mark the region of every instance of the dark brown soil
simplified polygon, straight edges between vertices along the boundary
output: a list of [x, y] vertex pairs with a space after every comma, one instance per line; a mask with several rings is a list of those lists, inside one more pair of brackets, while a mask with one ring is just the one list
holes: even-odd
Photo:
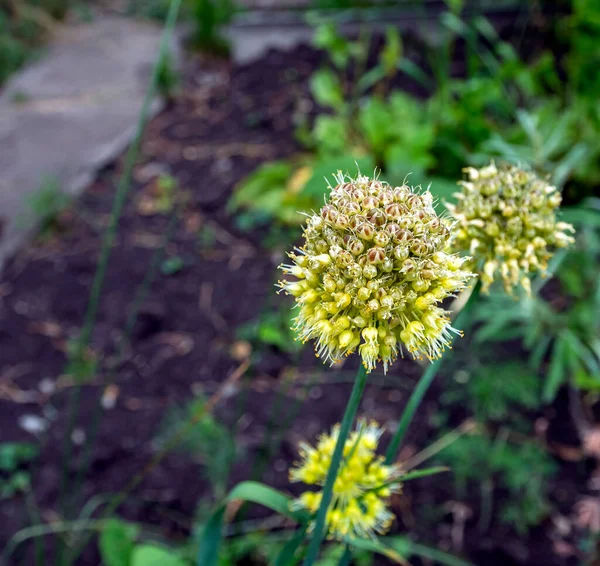
[[[289, 490], [286, 469], [295, 456], [298, 439], [309, 439], [341, 419], [355, 368], [351, 359], [343, 368], [324, 370], [308, 351], [302, 358], [292, 387], [282, 385], [293, 361], [273, 348], [263, 352], [241, 378], [222, 391], [219, 386], [246, 367], [235, 347], [237, 329], [271, 305], [282, 309], [283, 299], [274, 299], [274, 281], [281, 254], [260, 246], [261, 235], [239, 232], [225, 208], [234, 186], [261, 163], [293, 154], [298, 148], [293, 138], [293, 117], [302, 100], [307, 101], [307, 80], [319, 57], [306, 47], [289, 54], [273, 52], [259, 62], [239, 69], [204, 60], [189, 63], [181, 95], [148, 127], [131, 197], [120, 222], [92, 339], [92, 349], [100, 361], [97, 374], [82, 386], [76, 430], [89, 432], [100, 397], [117, 396], [114, 408], [103, 409], [98, 437], [76, 509], [95, 495], [122, 491], [139, 471], [147, 470], [142, 482], [118, 510], [122, 517], [158, 526], [163, 535], [180, 542], [189, 534], [198, 502], [208, 493], [201, 464], [176, 450], [152, 468], [146, 468], [156, 452], [153, 440], [168, 409], [198, 396], [222, 395], [214, 410], [219, 419], [237, 433], [237, 441], [247, 455], [234, 467], [230, 484], [248, 478], [254, 458], [264, 451], [264, 438], [280, 391], [285, 395], [283, 415], [294, 420], [260, 480]], [[58, 500], [69, 397], [75, 392], [73, 381], [65, 372], [67, 342], [81, 327], [102, 239], [122, 165], [121, 160], [101, 173], [70, 214], [63, 215], [60, 233], [45, 237], [21, 252], [7, 266], [0, 285], [0, 426], [2, 441], [36, 441], [18, 425], [23, 415], [42, 415], [49, 428], [38, 464], [33, 467], [34, 494], [44, 522], [59, 518]], [[582, 462], [568, 462], [556, 455], [561, 468], [552, 491], [555, 512], [526, 538], [496, 523], [482, 535], [476, 529], [479, 501], [477, 493], [464, 502], [474, 513], [465, 523], [462, 548], [452, 547], [459, 507], [455, 501], [451, 475], [413, 481], [396, 505], [400, 531], [408, 531], [418, 540], [463, 556], [480, 565], [558, 566], [579, 563], [572, 533], [562, 532], [558, 519], [569, 515], [589, 473]], [[114, 385], [109, 387], [110, 371], [136, 293], [167, 230], [169, 215], [140, 215], [139, 200], [148, 191], [157, 170], [172, 174], [188, 197], [165, 254], [183, 259], [183, 269], [169, 276], [159, 271], [146, 296], [124, 359], [117, 367]], [[395, 365], [388, 377], [373, 376], [361, 406], [361, 413], [393, 428], [421, 370], [415, 362], [404, 361]], [[431, 443], [439, 433], [429, 425], [445, 378], [441, 375], [428, 395], [410, 433], [404, 457]], [[0, 547], [30, 521], [23, 497], [0, 501]], [[578, 439], [561, 399], [548, 414], [556, 443], [578, 449]], [[447, 512], [434, 524], [423, 522], [421, 508], [446, 508]], [[79, 447], [67, 463], [71, 489], [83, 455]], [[198, 233], [208, 226], [216, 241], [210, 249], [200, 244]], [[78, 563], [98, 564], [98, 556], [91, 545]], [[30, 550], [24, 546], [15, 556], [30, 564]], [[49, 554], [54, 546], [49, 538], [44, 541]], [[453, 424], [462, 423], [459, 411]]]

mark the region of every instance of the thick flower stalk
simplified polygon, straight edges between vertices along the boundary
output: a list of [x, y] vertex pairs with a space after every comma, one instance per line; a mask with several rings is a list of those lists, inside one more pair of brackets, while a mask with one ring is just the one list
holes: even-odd
[[311, 215], [304, 229], [304, 245], [289, 255], [293, 263], [280, 266], [284, 273], [296, 277], [296, 281], [280, 281], [279, 286], [296, 299], [299, 309], [295, 322], [295, 330], [303, 341], [315, 338], [317, 355], [333, 363], [357, 350], [368, 372], [375, 368], [377, 361], [382, 361], [384, 370], [405, 350], [417, 358], [437, 359], [449, 343], [453, 330], [447, 311], [440, 306], [441, 301], [462, 289], [472, 274], [462, 267], [466, 259], [447, 251], [450, 235], [450, 222], [435, 213], [432, 194], [428, 191], [417, 192], [406, 185], [394, 188], [383, 182], [363, 176], [353, 179], [339, 173], [336, 177], [337, 185], [331, 189], [328, 202], [319, 212]]
[[472, 257], [467, 265], [470, 270], [479, 273], [482, 283], [482, 291], [486, 292], [497, 277], [501, 277], [506, 292], [511, 295], [518, 284], [528, 293], [532, 292], [529, 276], [536, 273], [545, 275], [553, 249], [566, 247], [575, 241], [571, 234], [575, 231], [570, 224], [557, 221], [557, 210], [561, 202], [561, 194], [557, 189], [531, 172], [509, 165], [498, 168], [493, 163], [481, 169], [465, 168], [467, 179], [459, 182], [463, 190], [454, 195], [458, 200], [456, 205], [446, 204], [457, 225], [452, 238], [452, 251], [467, 253]]
[[[398, 493], [401, 489], [398, 466], [385, 465], [383, 457], [376, 454], [377, 445], [383, 431], [376, 422], [359, 421], [356, 429], [345, 442], [343, 453], [344, 457], [334, 484], [332, 499], [327, 511], [326, 520], [327, 530], [329, 538], [340, 540], [350, 537], [368, 538], [389, 531], [394, 515], [388, 510], [388, 502], [392, 493]], [[339, 433], [339, 425], [335, 425], [330, 434], [324, 434], [319, 438], [316, 448], [304, 443], [300, 447], [301, 462], [290, 470], [290, 480], [320, 487], [324, 485], [334, 449]], [[313, 514], [318, 510], [322, 495], [321, 491], [307, 491], [294, 501], [293, 505], [298, 508], [304, 508]]]

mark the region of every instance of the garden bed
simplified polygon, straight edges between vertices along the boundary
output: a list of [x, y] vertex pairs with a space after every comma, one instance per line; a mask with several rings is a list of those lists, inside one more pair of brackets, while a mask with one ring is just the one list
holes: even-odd
[[[218, 396], [215, 416], [236, 434], [236, 441], [245, 454], [234, 466], [228, 485], [247, 478], [254, 461], [263, 454], [272, 419], [293, 419], [258, 480], [288, 491], [287, 469], [297, 456], [297, 441], [314, 437], [340, 419], [349, 393], [354, 359], [339, 368], [325, 370], [307, 348], [295, 358], [272, 347], [252, 352], [237, 331], [262, 313], [288, 308], [284, 297], [275, 297], [276, 266], [283, 258], [281, 252], [262, 246], [263, 232], [241, 232], [226, 207], [235, 185], [262, 163], [289, 156], [299, 149], [294, 136], [294, 112], [310, 103], [307, 82], [321, 56], [306, 46], [289, 53], [272, 51], [264, 58], [243, 68], [201, 58], [187, 63], [181, 93], [150, 125], [143, 140], [142, 158], [135, 169], [133, 190], [120, 221], [93, 334], [90, 356], [98, 358], [98, 368], [81, 387], [79, 418], [72, 438], [77, 446], [90, 431], [99, 397], [104, 400], [98, 438], [76, 508], [95, 495], [119, 492], [140, 472], [147, 469], [144, 479], [118, 511], [123, 518], [152, 525], [173, 542], [184, 541], [192, 530], [198, 502], [210, 494], [202, 463], [184, 451], [173, 451], [149, 470], [164, 417], [176, 405], [188, 404], [191, 398]], [[0, 426], [3, 441], [35, 442], [32, 431], [42, 439], [43, 450], [33, 468], [33, 490], [43, 520], [57, 519], [63, 444], [75, 379], [65, 373], [68, 344], [81, 326], [122, 163], [121, 159], [102, 172], [80, 200], [57, 219], [57, 227], [17, 254], [7, 265], [0, 284]], [[570, 517], [591, 471], [582, 454], [576, 429], [570, 422], [567, 393], [562, 391], [552, 407], [530, 416], [549, 432], [544, 440], [559, 467], [550, 491], [553, 510], [542, 524], [523, 536], [494, 520], [485, 532], [479, 530], [481, 509], [479, 493], [469, 493], [460, 503], [455, 500], [451, 473], [413, 481], [394, 502], [399, 531], [411, 534], [416, 540], [484, 565], [556, 566], [579, 563], [578, 535]], [[393, 427], [421, 370], [416, 362], [405, 360], [395, 364], [387, 376], [373, 375], [359, 413]], [[432, 387], [412, 427], [401, 458], [405, 459], [439, 438], [434, 419], [440, 410], [439, 397], [454, 375], [448, 370]], [[111, 369], [137, 291], [171, 227], [175, 215], [173, 233], [144, 300], [129, 345], [110, 385]], [[31, 523], [24, 496], [0, 501], [0, 547], [21, 527]], [[151, 213], [159, 175], [175, 178], [174, 213]], [[76, 482], [76, 470], [85, 454], [76, 447], [68, 466], [70, 482]], [[454, 406], [448, 421], [453, 428], [462, 425], [470, 416]], [[78, 563], [98, 564], [97, 552], [90, 547]], [[27, 557], [32, 550], [25, 545], [19, 550]], [[260, 510], [249, 516], [266, 517]]]

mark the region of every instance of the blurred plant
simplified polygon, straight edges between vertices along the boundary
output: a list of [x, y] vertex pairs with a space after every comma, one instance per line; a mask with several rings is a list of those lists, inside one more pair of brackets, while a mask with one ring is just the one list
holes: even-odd
[[122, 521], [118, 519], [107, 519], [100, 530], [98, 545], [103, 566], [192, 566], [191, 562], [186, 560], [176, 551], [172, 548], [159, 545], [155, 543], [139, 541], [141, 530], [139, 525]]
[[600, 311], [600, 272], [598, 268], [598, 258], [600, 254], [600, 212], [584, 208], [571, 211], [566, 217], [579, 226], [576, 247], [558, 259], [562, 261], [556, 272], [562, 288], [567, 294], [566, 300], [559, 295], [548, 301], [537, 293], [530, 297], [515, 301], [501, 295], [492, 295], [489, 300], [482, 303], [475, 315], [480, 324], [475, 337], [477, 342], [520, 339], [530, 354], [530, 364], [536, 372], [547, 365], [546, 377], [543, 390], [543, 398], [546, 403], [553, 400], [561, 384], [568, 382], [583, 390], [598, 390], [600, 386], [600, 325], [596, 313]]
[[224, 38], [221, 33], [221, 28], [225, 25], [229, 23], [235, 11], [236, 7], [233, 0], [187, 0], [188, 8], [193, 18], [194, 23], [194, 27], [191, 38], [192, 43], [195, 47], [220, 54], [226, 54], [229, 50], [228, 42]]
[[49, 177], [44, 179], [36, 191], [27, 196], [27, 205], [39, 227], [40, 232], [42, 236], [48, 236], [64, 228], [64, 224], [61, 217], [63, 214], [72, 203], [72, 198], [63, 191], [60, 184], [56, 178]]
[[159, 94], [167, 100], [173, 99], [177, 93], [177, 89], [180, 82], [180, 74], [174, 63], [173, 57], [170, 55], [163, 59], [158, 70], [157, 87]]
[[24, 467], [29, 463], [38, 455], [39, 450], [35, 445], [26, 443], [0, 443], [0, 500], [12, 497], [19, 493], [26, 492], [31, 489], [31, 476], [29, 471]]
[[537, 409], [541, 404], [541, 385], [539, 376], [525, 363], [515, 360], [511, 360], [504, 362], [495, 362], [470, 366], [461, 361], [461, 367], [454, 370], [455, 385], [448, 388], [442, 395], [442, 403], [466, 406], [472, 411], [479, 423], [486, 423], [492, 421], [505, 423], [512, 420], [515, 415], [520, 415], [524, 411]]
[[[265, 225], [276, 237], [269, 239], [281, 245], [282, 240], [290, 241], [296, 238], [304, 218], [299, 212], [307, 213], [321, 207], [327, 191], [327, 185], [322, 181], [334, 170], [354, 171], [361, 170], [370, 171], [374, 169], [374, 161], [369, 157], [355, 159], [348, 156], [332, 156], [312, 161], [301, 159], [297, 162], [293, 161], [276, 161], [261, 166], [237, 186], [228, 204], [228, 210], [232, 213], [238, 212], [236, 221], [240, 229], [249, 230]], [[291, 228], [294, 232], [283, 239], [281, 230]]]
[[550, 181], [561, 190], [570, 180], [580, 187], [578, 199], [583, 198], [590, 188], [600, 182], [600, 143], [598, 137], [600, 130], [600, 114], [595, 107], [577, 101], [565, 109], [561, 109], [558, 99], [550, 98], [530, 111], [523, 109], [516, 111], [516, 123], [500, 132], [496, 131], [477, 149], [477, 153], [472, 156], [472, 163], [482, 164], [490, 155], [499, 157], [516, 165], [527, 163], [542, 177], [550, 177]]
[[[226, 55], [229, 50], [229, 44], [222, 34], [222, 28], [230, 22], [237, 8], [234, 0], [183, 0], [183, 4], [179, 18], [183, 21], [192, 23], [190, 40], [193, 47], [220, 55]], [[169, 9], [170, 0], [129, 0], [127, 7], [127, 13], [134, 16], [164, 21]]]
[[172, 438], [177, 436], [191, 421], [195, 423], [178, 443], [178, 448], [203, 465], [203, 474], [212, 486], [214, 495], [218, 500], [224, 496], [231, 467], [236, 459], [240, 455], [234, 439], [230, 431], [210, 414], [206, 412], [206, 400], [198, 398], [191, 401], [184, 406], [172, 408], [166, 416], [160, 426], [160, 431], [155, 440], [157, 447], [168, 445]]
[[[482, 532], [489, 528], [492, 515], [492, 508], [496, 499], [499, 506], [499, 518], [502, 523], [512, 526], [521, 534], [525, 534], [530, 528], [538, 524], [545, 517], [549, 510], [548, 496], [550, 492], [550, 481], [556, 469], [554, 462], [544, 449], [533, 440], [509, 441], [506, 432], [501, 430], [494, 440], [485, 432], [462, 437], [442, 451], [437, 459], [450, 466], [456, 480], [458, 492], [464, 498], [478, 483], [481, 490], [481, 513], [479, 519], [479, 527]], [[500, 493], [494, 498], [495, 489]], [[487, 379], [496, 379], [495, 375]]]
[[520, 286], [530, 295], [531, 289], [530, 278], [532, 274], [546, 275], [549, 261], [556, 248], [565, 248], [572, 244], [574, 228], [570, 224], [557, 221], [557, 211], [562, 199], [555, 187], [538, 178], [532, 173], [517, 167], [504, 166], [498, 169], [493, 162], [482, 169], [466, 168], [467, 179], [458, 183], [462, 188], [461, 192], [454, 194], [458, 202], [454, 205], [446, 205], [456, 224], [451, 243], [452, 251], [466, 253], [473, 257], [466, 263], [469, 269], [479, 274], [482, 282], [482, 291], [486, 294], [497, 277], [501, 277], [506, 294], [512, 295], [515, 287]]
[[179, 256], [173, 256], [164, 260], [161, 264], [160, 269], [163, 274], [169, 276], [174, 275], [182, 271], [185, 266], [184, 260]]
[[138, 212], [143, 215], [168, 214], [172, 212], [174, 206], [185, 199], [185, 194], [180, 189], [177, 179], [168, 174], [161, 174], [155, 178], [138, 194], [136, 203]]
[[[240, 500], [257, 503], [298, 524], [297, 528], [282, 546], [264, 544], [261, 549], [263, 555], [276, 548], [276, 556], [269, 556], [269, 563], [276, 564], [290, 563], [295, 564], [308, 559], [304, 546], [310, 539], [307, 534], [314, 520], [314, 514], [309, 513], [302, 502], [308, 502], [310, 491], [298, 502], [282, 492], [257, 482], [246, 481], [235, 486], [212, 514], [203, 527], [196, 563], [205, 566], [229, 565], [228, 558], [232, 549], [221, 551], [225, 513], [228, 508], [234, 512], [238, 509]], [[378, 553], [399, 564], [405, 564], [407, 558], [413, 555], [435, 560], [450, 566], [468, 566], [464, 562], [444, 553], [422, 545], [415, 544], [406, 537], [393, 536], [364, 538], [359, 531], [353, 534], [348, 530], [348, 536], [338, 533], [343, 538], [344, 546], [331, 546], [320, 560], [311, 560], [310, 564], [325, 566], [337, 563], [342, 554], [341, 564], [348, 564], [346, 557], [350, 546], [356, 555], [356, 564], [369, 564], [369, 554]], [[345, 501], [352, 503], [353, 498], [369, 497], [374, 490], [384, 491], [392, 484], [385, 483], [393, 467], [375, 454], [379, 432], [371, 426], [359, 426], [351, 441], [346, 447], [346, 457], [352, 461], [348, 471], [352, 475], [340, 476], [340, 482], [347, 482], [346, 487], [351, 488], [350, 484], [359, 479], [354, 489], [348, 491], [349, 500], [343, 497], [339, 505], [343, 506]], [[306, 449], [307, 460], [292, 472], [297, 479], [322, 484], [327, 467], [316, 458], [314, 449]], [[446, 471], [447, 468], [436, 467], [394, 474], [391, 483], [396, 484]], [[319, 443], [317, 451], [332, 453], [333, 446], [326, 447], [322, 444], [335, 444], [335, 438], [324, 435]], [[357, 517], [369, 511], [359, 507], [353, 516], [355, 525]], [[247, 547], [248, 538], [240, 540], [240, 545]], [[311, 470], [317, 474], [311, 476]]]
[[322, 68], [314, 73], [310, 82], [311, 93], [318, 104], [331, 113], [316, 116], [312, 130], [300, 131], [301, 140], [320, 155], [370, 155], [378, 167], [382, 168], [389, 174], [395, 173], [405, 175], [407, 170], [419, 178], [421, 173], [433, 165], [430, 150], [434, 141], [433, 125], [425, 109], [425, 105], [408, 95], [397, 91], [388, 96], [389, 82], [407, 63], [402, 56], [403, 52], [401, 39], [397, 28], [387, 27], [385, 34], [385, 42], [373, 67], [367, 70], [366, 61], [371, 43], [370, 35], [363, 32], [356, 42], [349, 41], [337, 33], [334, 24], [325, 24], [318, 27], [315, 33], [315, 45], [327, 52], [333, 66]]
[[577, 93], [595, 100], [600, 87], [600, 78], [597, 71], [600, 65], [600, 46], [598, 40], [600, 33], [600, 6], [593, 0], [572, 0], [571, 4], [572, 12], [569, 18], [564, 18], [562, 30], [569, 49], [566, 59], [566, 65], [569, 79], [567, 84], [571, 94]]
[[19, 1], [0, 2], [0, 85], [14, 72], [30, 59], [34, 58], [42, 46], [48, 34], [55, 28], [56, 20], [64, 18], [72, 0], [17, 0]]
[[[394, 516], [388, 509], [390, 495], [401, 492], [400, 470], [397, 466], [384, 464], [384, 457], [376, 455], [376, 450], [383, 431], [376, 422], [368, 423], [364, 420], [358, 422], [356, 428], [346, 440], [343, 451], [344, 459], [333, 487], [333, 497], [328, 509], [326, 522], [328, 537], [342, 541], [348, 538], [372, 538], [377, 534], [385, 534], [390, 528]], [[316, 448], [304, 443], [300, 445], [301, 461], [289, 470], [290, 481], [304, 483], [318, 488], [324, 485], [331, 462], [339, 431], [339, 425], [332, 429], [331, 434], [320, 435]], [[306, 509], [312, 514], [316, 514], [320, 504], [322, 495], [321, 491], [304, 491], [292, 504], [299, 508]]]
[[293, 312], [289, 309], [282, 309], [278, 310], [268, 310], [264, 312], [255, 320], [250, 321], [239, 328], [236, 334], [238, 339], [247, 341], [251, 343], [254, 351], [260, 350], [267, 346], [275, 347], [282, 351], [290, 354], [294, 354], [298, 352], [303, 348], [303, 344], [297, 340], [293, 331], [291, 328], [293, 320]]

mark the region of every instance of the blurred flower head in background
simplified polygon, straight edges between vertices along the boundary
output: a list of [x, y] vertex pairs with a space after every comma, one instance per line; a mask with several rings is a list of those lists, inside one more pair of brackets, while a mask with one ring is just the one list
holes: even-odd
[[[393, 515], [387, 508], [388, 501], [392, 493], [400, 493], [399, 469], [395, 466], [388, 466], [383, 463], [383, 457], [376, 454], [378, 443], [383, 431], [377, 423], [361, 420], [344, 445], [343, 460], [333, 488], [333, 496], [326, 519], [330, 538], [341, 540], [347, 537], [355, 537], [366, 538], [385, 533], [391, 526]], [[301, 462], [296, 464], [290, 471], [290, 480], [320, 487], [324, 485], [339, 432], [339, 425], [335, 425], [330, 434], [322, 434], [315, 448], [305, 443], [300, 445]], [[319, 509], [322, 491], [306, 491], [292, 504], [298, 508], [303, 508], [314, 514]]]
[[296, 281], [280, 281], [279, 286], [296, 299], [300, 311], [295, 320], [295, 329], [302, 341], [316, 339], [316, 354], [334, 363], [357, 350], [369, 372], [382, 360], [384, 372], [405, 349], [416, 358], [437, 359], [449, 343], [453, 330], [447, 311], [438, 306], [444, 299], [462, 289], [473, 275], [462, 266], [469, 259], [447, 252], [451, 234], [449, 221], [438, 216], [433, 206], [433, 197], [429, 191], [418, 192], [407, 185], [393, 187], [379, 180], [363, 176], [353, 179], [339, 173], [336, 177], [337, 185], [331, 189], [328, 201], [319, 212], [311, 215], [303, 231], [304, 245], [289, 255], [292, 263], [280, 266], [284, 273], [296, 277]]
[[457, 223], [452, 235], [452, 251], [471, 254], [467, 267], [481, 276], [482, 291], [487, 291], [498, 276], [502, 279], [506, 293], [512, 294], [515, 287], [520, 285], [529, 293], [531, 288], [529, 276], [536, 273], [545, 274], [553, 249], [567, 247], [575, 241], [571, 234], [575, 231], [570, 224], [557, 221], [557, 211], [561, 202], [560, 191], [531, 172], [508, 165], [499, 168], [493, 163], [480, 169], [469, 167], [465, 169], [467, 179], [459, 182], [463, 190], [454, 195], [458, 200], [457, 204], [445, 204]]

